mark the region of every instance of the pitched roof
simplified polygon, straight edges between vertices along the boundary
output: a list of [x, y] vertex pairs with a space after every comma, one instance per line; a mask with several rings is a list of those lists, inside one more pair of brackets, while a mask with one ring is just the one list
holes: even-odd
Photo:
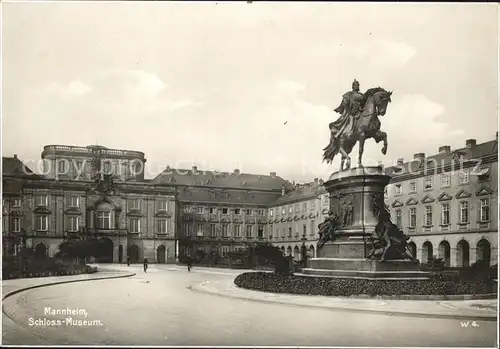
[[12, 157], [2, 157], [2, 176], [17, 176], [32, 175], [36, 175], [33, 171], [25, 165], [16, 156]]
[[287, 190], [294, 189], [291, 183], [278, 176], [272, 175], [263, 175], [209, 171], [190, 169], [176, 169], [168, 168], [161, 173], [149, 182], [150, 184], [159, 185], [163, 184], [173, 186], [201, 186], [211, 188], [228, 188], [252, 190], [259, 190], [270, 191], [277, 190], [281, 191], [283, 187]]
[[317, 183], [313, 182], [311, 183], [301, 184], [297, 185], [293, 190], [288, 192], [284, 195], [279, 198], [270, 205], [272, 206], [283, 205], [305, 200], [313, 198], [326, 193], [326, 190], [322, 183]]
[[269, 191], [258, 191], [235, 189], [208, 188], [204, 187], [185, 187], [178, 190], [178, 199], [180, 202], [203, 203], [207, 203], [215, 206], [223, 204], [231, 205], [236, 204], [255, 205], [260, 206], [267, 205], [281, 195], [281, 193]]
[[407, 174], [418, 170], [431, 169], [436, 166], [439, 167], [449, 165], [462, 156], [464, 160], [469, 160], [482, 158], [491, 155], [496, 155], [498, 152], [498, 142], [495, 140], [490, 141], [478, 144], [470, 148], [467, 147], [458, 149], [445, 153], [432, 155], [425, 157], [424, 162], [420, 164], [420, 160], [413, 159], [400, 165], [386, 167], [384, 170], [386, 175], [397, 176], [403, 174]]

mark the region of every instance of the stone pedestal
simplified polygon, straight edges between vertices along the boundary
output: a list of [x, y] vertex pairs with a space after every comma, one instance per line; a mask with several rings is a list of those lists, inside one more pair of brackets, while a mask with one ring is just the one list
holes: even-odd
[[384, 190], [390, 180], [390, 176], [385, 175], [382, 167], [361, 167], [334, 173], [324, 185], [329, 194], [330, 202], [330, 209], [340, 220], [340, 225], [336, 231], [336, 239], [332, 242], [326, 242], [317, 252], [318, 258], [310, 259], [309, 268], [303, 269], [304, 274], [347, 278], [390, 279], [413, 279], [428, 278], [428, 273], [419, 271], [416, 263], [408, 260], [380, 261], [368, 259], [369, 247], [367, 238], [371, 236], [378, 222], [378, 207], [384, 207]]

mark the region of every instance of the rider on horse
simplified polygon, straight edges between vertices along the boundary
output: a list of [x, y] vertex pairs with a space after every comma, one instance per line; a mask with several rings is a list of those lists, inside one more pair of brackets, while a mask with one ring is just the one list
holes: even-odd
[[364, 96], [360, 91], [360, 86], [358, 81], [354, 80], [352, 84], [352, 90], [344, 94], [341, 104], [334, 111], [341, 114], [341, 115], [336, 121], [329, 124], [330, 129], [333, 137], [338, 138], [340, 135], [352, 133], [354, 125], [355, 118], [359, 118], [359, 113], [362, 109], [362, 104]]

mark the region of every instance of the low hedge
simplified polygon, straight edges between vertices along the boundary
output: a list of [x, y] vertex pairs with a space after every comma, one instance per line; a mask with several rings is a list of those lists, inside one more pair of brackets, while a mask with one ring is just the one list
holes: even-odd
[[239, 274], [233, 282], [239, 287], [266, 292], [299, 294], [348, 297], [358, 295], [379, 296], [388, 295], [456, 295], [497, 293], [497, 286], [493, 280], [485, 279], [454, 280], [445, 278], [433, 277], [428, 280], [374, 280], [352, 279], [342, 279], [321, 277], [297, 276], [282, 276], [276, 273], [254, 272]]

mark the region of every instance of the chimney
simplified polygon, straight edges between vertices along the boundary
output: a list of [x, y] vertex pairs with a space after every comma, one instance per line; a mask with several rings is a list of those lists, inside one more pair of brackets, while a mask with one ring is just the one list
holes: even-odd
[[451, 147], [447, 145], [443, 146], [440, 146], [438, 150], [439, 154], [446, 154], [450, 153], [451, 149]]
[[419, 160], [423, 161], [425, 158], [425, 153], [417, 153], [415, 154], [414, 155], [414, 160]]
[[197, 172], [197, 166], [192, 166], [192, 170], [193, 174], [196, 174]]
[[270, 176], [272, 177], [276, 177], [276, 172], [270, 172]]
[[238, 169], [234, 169], [234, 174], [238, 174], [236, 175], [240, 174], [240, 170]]
[[466, 140], [466, 146], [467, 148], [471, 148], [476, 146], [476, 140], [474, 139], [470, 139]]
[[15, 159], [17, 159], [17, 154], [14, 154], [13, 157]]
[[317, 186], [319, 182], [319, 178], [315, 178], [314, 181], [314, 185]]
[[404, 162], [404, 158], [398, 158], [397, 161], [397, 165], [402, 165]]

